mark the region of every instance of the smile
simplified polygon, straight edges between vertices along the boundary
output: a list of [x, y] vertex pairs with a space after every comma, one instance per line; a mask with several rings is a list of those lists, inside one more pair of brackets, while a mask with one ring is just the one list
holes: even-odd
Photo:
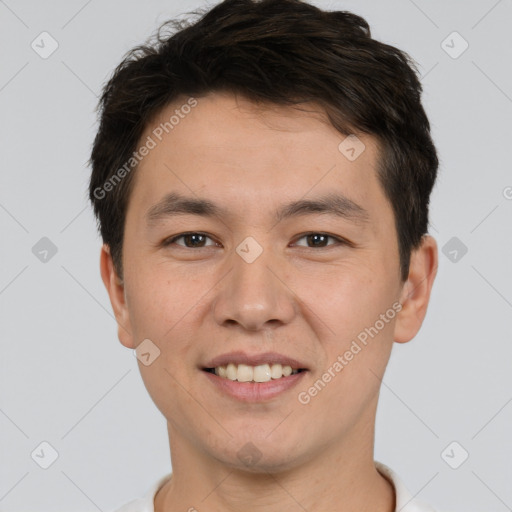
[[228, 363], [230, 364], [220, 366], [213, 368], [206, 368], [205, 370], [222, 378], [240, 382], [248, 382], [261, 383], [279, 379], [294, 375], [304, 370], [295, 367], [295, 369], [288, 365], [274, 364], [265, 363], [260, 365], [254, 366], [243, 364]]
[[[296, 386], [309, 371], [304, 369], [293, 369], [289, 366], [263, 364], [253, 367], [241, 364], [237, 365], [228, 365], [223, 367], [205, 368], [201, 373], [214, 388], [224, 396], [228, 396], [242, 402], [251, 403], [264, 402], [275, 398]], [[226, 372], [225, 376], [217, 375], [217, 372]], [[266, 379], [263, 381], [252, 380], [257, 378]], [[276, 377], [272, 378], [272, 368]], [[248, 380], [239, 380], [239, 370], [241, 379]]]

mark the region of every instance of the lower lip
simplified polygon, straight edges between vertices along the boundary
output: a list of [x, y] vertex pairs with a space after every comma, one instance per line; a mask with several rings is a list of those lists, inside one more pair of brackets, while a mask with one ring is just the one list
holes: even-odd
[[213, 384], [220, 390], [237, 399], [244, 402], [260, 402], [271, 399], [292, 388], [300, 381], [307, 372], [307, 370], [288, 376], [262, 383], [233, 381], [229, 379], [221, 377], [209, 372], [202, 370], [202, 372], [209, 380]]

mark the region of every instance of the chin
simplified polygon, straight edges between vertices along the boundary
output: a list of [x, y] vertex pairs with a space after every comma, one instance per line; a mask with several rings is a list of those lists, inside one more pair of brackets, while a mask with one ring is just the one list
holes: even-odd
[[238, 471], [247, 472], [254, 474], [276, 473], [283, 472], [293, 469], [301, 464], [306, 457], [297, 453], [297, 444], [290, 441], [284, 445], [282, 442], [271, 441], [263, 436], [261, 438], [243, 439], [232, 440], [228, 446], [216, 453], [211, 453], [213, 457], [226, 466]]

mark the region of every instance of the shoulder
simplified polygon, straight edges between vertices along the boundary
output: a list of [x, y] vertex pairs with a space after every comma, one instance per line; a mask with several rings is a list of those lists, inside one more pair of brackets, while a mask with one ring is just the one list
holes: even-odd
[[418, 500], [413, 497], [405, 486], [396, 472], [384, 464], [377, 461], [375, 461], [375, 465], [378, 471], [391, 482], [395, 489], [396, 501], [396, 511], [405, 512], [441, 512], [436, 510], [429, 505]]
[[122, 506], [113, 512], [154, 512], [154, 499], [160, 487], [171, 477], [171, 473], [162, 477], [149, 488], [142, 497], [138, 498], [126, 503]]

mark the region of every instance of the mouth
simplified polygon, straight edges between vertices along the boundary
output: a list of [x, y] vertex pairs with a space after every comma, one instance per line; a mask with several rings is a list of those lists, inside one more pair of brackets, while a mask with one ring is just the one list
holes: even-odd
[[304, 368], [293, 368], [289, 366], [263, 364], [253, 367], [246, 365], [231, 363], [225, 366], [203, 368], [201, 373], [205, 376], [207, 382], [223, 397], [229, 397], [239, 402], [252, 403], [258, 403], [267, 402], [282, 395], [286, 396], [286, 392], [297, 386], [300, 381], [308, 374], [308, 370]]
[[307, 368], [293, 368], [289, 365], [284, 365], [277, 363], [266, 363], [253, 366], [245, 364], [228, 363], [227, 365], [223, 365], [207, 368], [203, 368], [203, 371], [213, 374], [222, 379], [247, 383], [263, 383], [280, 380], [299, 373], [307, 371]]
[[264, 402], [278, 397], [298, 385], [299, 381], [303, 380], [310, 370], [305, 363], [286, 355], [273, 352], [267, 352], [256, 354], [250, 354], [243, 351], [232, 351], [218, 356], [206, 362], [198, 368], [215, 391], [225, 397], [227, 396], [240, 402], [253, 403]]

